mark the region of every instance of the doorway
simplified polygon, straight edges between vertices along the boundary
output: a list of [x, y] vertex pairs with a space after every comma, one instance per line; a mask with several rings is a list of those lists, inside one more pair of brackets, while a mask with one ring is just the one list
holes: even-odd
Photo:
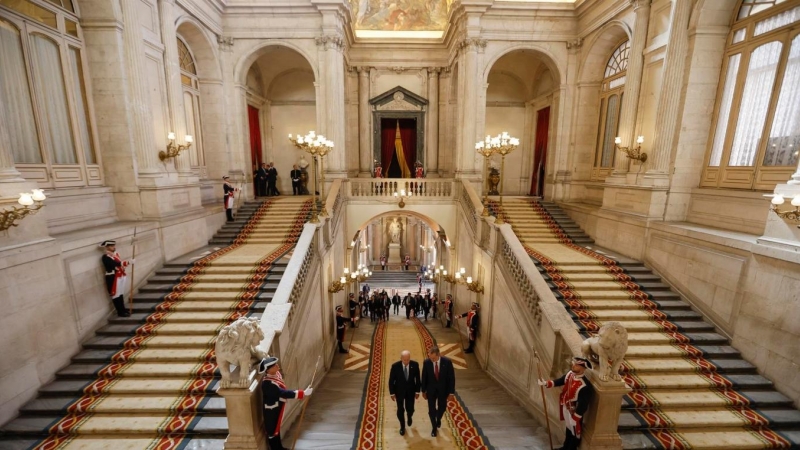
[[533, 168], [531, 183], [530, 196], [542, 197], [544, 192], [545, 171], [548, 145], [550, 106], [537, 111], [537, 121], [536, 125], [534, 149]]
[[385, 177], [392, 178], [413, 178], [414, 164], [417, 160], [417, 118], [381, 118], [381, 159], [380, 163]]

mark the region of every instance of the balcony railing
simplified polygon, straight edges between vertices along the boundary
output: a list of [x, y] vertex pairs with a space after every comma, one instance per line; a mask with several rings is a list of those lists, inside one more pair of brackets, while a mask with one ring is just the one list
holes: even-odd
[[395, 192], [399, 194], [404, 191], [412, 197], [427, 197], [452, 198], [455, 190], [453, 179], [384, 179], [349, 179], [349, 197], [394, 197]]

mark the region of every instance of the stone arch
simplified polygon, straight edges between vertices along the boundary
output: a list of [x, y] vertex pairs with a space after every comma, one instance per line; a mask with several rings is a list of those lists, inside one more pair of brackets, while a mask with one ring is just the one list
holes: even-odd
[[723, 2], [719, 1], [697, 0], [692, 13], [689, 24], [690, 35], [692, 30], [723, 27], [728, 28], [732, 25], [735, 20], [734, 11], [738, 11], [741, 4], [741, 0]]
[[246, 80], [247, 73], [252, 65], [271, 47], [284, 47], [297, 53], [304, 58], [314, 75], [314, 81], [319, 80], [318, 68], [316, 64], [316, 60], [309, 55], [304, 49], [290, 42], [282, 40], [270, 40], [257, 43], [253, 47], [246, 51], [236, 64], [234, 70], [234, 79], [237, 84], [244, 85]]
[[558, 80], [558, 85], [563, 85], [566, 81], [565, 75], [566, 71], [561, 69], [559, 64], [559, 60], [552, 51], [544, 46], [534, 43], [517, 43], [498, 49], [494, 55], [486, 61], [482, 76], [482, 82], [487, 84], [489, 74], [495, 65], [502, 57], [519, 50], [526, 50], [531, 51], [538, 55], [554, 76], [554, 80]]
[[189, 16], [181, 16], [176, 22], [176, 32], [178, 36], [182, 38], [194, 57], [197, 71], [198, 78], [203, 81], [216, 80], [221, 80], [222, 75], [219, 60], [217, 46], [212, 44], [213, 40], [208, 35], [204, 27], [193, 18]]
[[[314, 82], [314, 75], [312, 70], [303, 68], [294, 67], [276, 74], [271, 80], [268, 86], [265, 86], [265, 95], [271, 99], [276, 99], [275, 91], [282, 87], [286, 87], [287, 76], [290, 78], [295, 76], [302, 77], [306, 75], [311, 75], [311, 83]], [[315, 91], [312, 84], [311, 89], [311, 96], [314, 101], [315, 99]], [[302, 82], [304, 80], [292, 80], [290, 79], [289, 82]]]
[[616, 47], [625, 40], [631, 38], [632, 31], [626, 23], [615, 20], [606, 24], [595, 32], [588, 41], [584, 45], [587, 50], [581, 62], [579, 70], [578, 79], [580, 83], [599, 82], [603, 77], [603, 71], [609, 58]]

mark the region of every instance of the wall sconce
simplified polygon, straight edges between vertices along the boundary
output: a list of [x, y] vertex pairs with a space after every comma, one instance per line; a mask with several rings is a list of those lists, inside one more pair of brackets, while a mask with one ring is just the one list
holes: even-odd
[[343, 290], [346, 286], [348, 281], [346, 277], [342, 276], [339, 280], [333, 281], [329, 287], [328, 290], [329, 293], [337, 293]]
[[16, 221], [21, 220], [26, 216], [34, 214], [43, 207], [43, 201], [47, 198], [41, 189], [33, 189], [32, 193], [21, 193], [18, 202], [22, 207], [12, 206], [12, 209], [3, 211], [0, 215], [0, 231], [5, 231], [12, 227], [17, 227]]
[[789, 210], [782, 211], [777, 208], [785, 203], [785, 199], [780, 193], [773, 196], [771, 203], [771, 211], [783, 219], [787, 219], [796, 222], [800, 222], [800, 194], [794, 196], [790, 204], [795, 207], [794, 210], [789, 209]]
[[641, 152], [641, 145], [644, 140], [644, 136], [638, 136], [636, 141], [638, 145], [634, 148], [622, 147], [619, 144], [621, 143], [621, 139], [618, 135], [615, 139], [615, 144], [616, 148], [626, 154], [629, 159], [637, 160], [643, 163], [647, 161], [647, 154]]
[[185, 145], [182, 144], [176, 145], [174, 141], [176, 136], [174, 132], [168, 132], [168, 138], [170, 142], [167, 147], [166, 152], [162, 151], [159, 152], [159, 158], [162, 162], [169, 158], [173, 158], [178, 156], [180, 152], [186, 149], [190, 148], [193, 142], [193, 137], [190, 135], [185, 135], [185, 141], [188, 143]]
[[397, 198], [399, 197], [400, 201], [399, 200], [398, 207], [400, 208], [404, 208], [405, 204], [404, 199], [405, 197], [409, 197], [412, 195], [410, 191], [406, 193], [405, 189], [401, 189], [399, 193], [398, 192], [394, 192], [394, 197]]
[[443, 270], [443, 266], [439, 266], [441, 267], [435, 269], [435, 271], [433, 270], [429, 270], [426, 275], [428, 280], [434, 283], [438, 283], [442, 279], [443, 275], [443, 271], [445, 273], [447, 272]]
[[457, 284], [461, 284], [466, 286], [468, 290], [478, 293], [484, 293], [484, 288], [479, 282], [475, 280], [470, 276], [465, 275], [466, 271], [463, 267], [453, 275], [447, 275], [447, 272], [445, 270], [442, 277], [444, 280], [453, 285]]

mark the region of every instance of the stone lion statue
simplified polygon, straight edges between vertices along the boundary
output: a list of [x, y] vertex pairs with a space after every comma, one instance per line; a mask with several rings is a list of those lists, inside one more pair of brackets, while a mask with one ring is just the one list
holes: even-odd
[[620, 322], [612, 321], [602, 325], [597, 335], [584, 340], [582, 347], [582, 353], [584, 357], [596, 364], [596, 367], [602, 381], [608, 381], [610, 377], [617, 381], [622, 380], [619, 371], [628, 347], [628, 337], [627, 332]]
[[[242, 317], [231, 324], [226, 326], [220, 331], [215, 344], [216, 361], [222, 376], [220, 387], [228, 389], [232, 385], [240, 387], [247, 387], [249, 374], [254, 361], [259, 361], [263, 358], [267, 357], [267, 353], [257, 346], [266, 337], [261, 329], [259, 319]], [[238, 381], [232, 382], [231, 377], [231, 364], [240, 368]]]

